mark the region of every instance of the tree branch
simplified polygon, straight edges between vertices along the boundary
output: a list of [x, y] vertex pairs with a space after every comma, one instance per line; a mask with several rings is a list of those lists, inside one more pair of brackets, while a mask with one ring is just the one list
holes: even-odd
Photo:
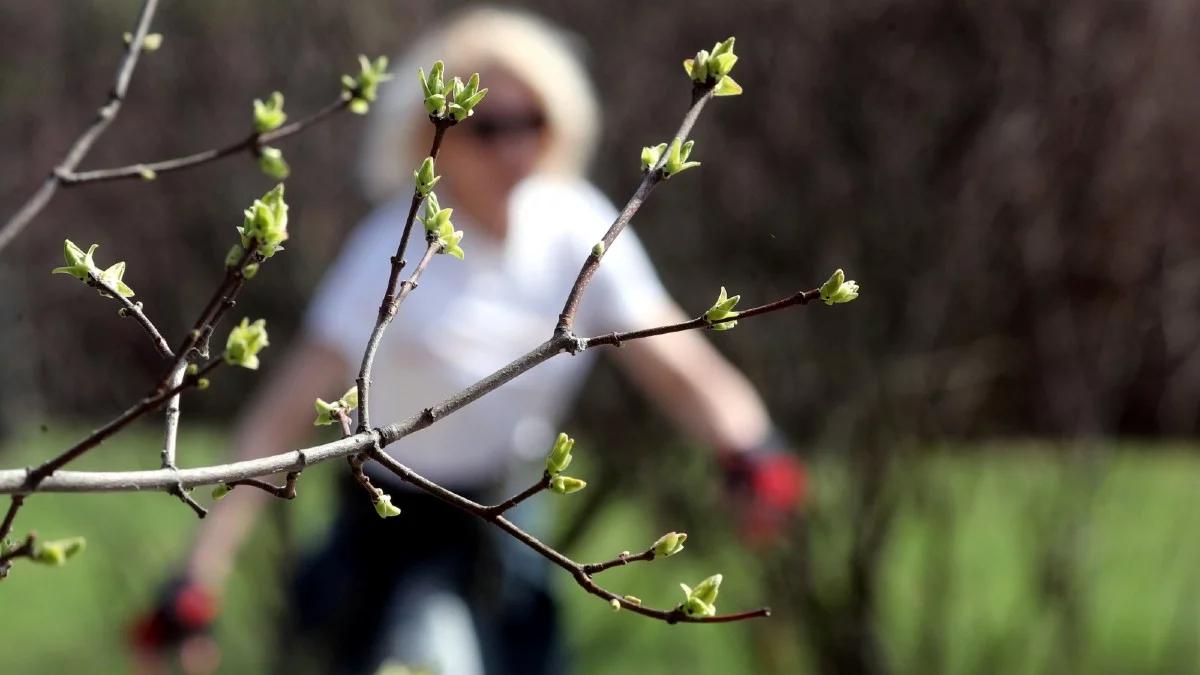
[[648, 608], [605, 589], [596, 584], [584, 566], [572, 560], [519, 527], [501, 515], [489, 515], [490, 511], [498, 507], [486, 507], [426, 479], [378, 449], [373, 448], [369, 453], [371, 458], [405, 481], [453, 506], [491, 522], [536, 552], [570, 573], [577, 583], [588, 592], [609, 602], [616, 601], [619, 606], [644, 616], [670, 623], [708, 623], [729, 622], [768, 616], [771, 611], [767, 608], [733, 614], [708, 617], [689, 616], [679, 607], [669, 610], [659, 610]]
[[627, 552], [623, 552], [615, 558], [602, 562], [581, 565], [581, 569], [588, 575], [593, 575], [605, 571], [614, 567], [623, 566], [632, 562], [647, 561], [652, 561], [655, 557], [654, 549], [649, 549], [641, 553], [635, 555], [631, 555]]
[[2, 541], [11, 533], [17, 512], [21, 509], [26, 497], [22, 494], [13, 494], [11, 498], [10, 504], [3, 521], [0, 525], [0, 541]]
[[35, 544], [37, 538], [35, 533], [30, 532], [21, 545], [1, 555], [0, 556], [0, 580], [6, 576], [12, 560], [23, 557], [32, 558]]
[[[424, 198], [418, 190], [414, 191], [396, 253], [391, 259], [391, 268], [385, 293], [382, 300], [376, 322], [366, 346], [356, 383], [358, 390], [358, 412], [359, 418], [358, 431], [364, 431], [370, 428], [369, 419], [369, 406], [371, 375], [374, 357], [386, 329], [397, 313], [399, 305], [416, 284], [421, 268], [419, 267], [409, 281], [414, 282], [397, 292], [397, 285], [401, 272], [406, 264], [405, 256], [417, 210]], [[435, 130], [429, 156], [436, 160], [446, 130], [453, 125], [453, 121], [445, 121], [432, 118]], [[432, 244], [422, 262], [428, 264]]]
[[[45, 480], [36, 491], [42, 492], [100, 492], [168, 489], [177, 479], [187, 488], [299, 470], [309, 465], [366, 451], [378, 443], [385, 446], [428, 426], [510, 381], [519, 375], [560, 353], [579, 350], [581, 346], [616, 346], [623, 342], [650, 337], [670, 332], [708, 327], [708, 322], [695, 319], [684, 323], [625, 333], [616, 333], [585, 339], [573, 339], [559, 334], [488, 376], [438, 404], [426, 408], [401, 422], [354, 435], [329, 443], [252, 460], [197, 468], [181, 469], [176, 473], [165, 470], [151, 471], [98, 472], [62, 471]], [[810, 302], [819, 292], [811, 289], [743, 312], [735, 319], [742, 320]], [[25, 492], [27, 470], [0, 470], [0, 495]]]
[[[570, 334], [574, 318], [584, 293], [591, 281], [603, 257], [640, 208], [656, 185], [665, 180], [660, 168], [667, 158], [663, 156], [657, 165], [646, 171], [641, 182], [630, 199], [602, 238], [603, 247], [599, 250], [593, 250], [586, 259], [566, 299], [556, 327], [556, 333]], [[686, 139], [704, 107], [713, 96], [712, 86], [694, 90], [693, 102], [675, 134], [675, 138]]]
[[742, 311], [735, 316], [723, 320], [711, 322], [703, 316], [683, 322], [653, 328], [624, 332], [615, 332], [595, 337], [579, 339], [580, 349], [598, 346], [620, 346], [624, 342], [688, 330], [707, 329], [714, 325], [750, 318], [796, 305], [805, 305], [821, 296], [818, 288], [805, 291], [801, 291], [789, 297]]
[[[236, 305], [236, 298], [245, 283], [245, 267], [252, 262], [262, 262], [257, 252], [258, 242], [253, 239], [234, 266], [225, 268], [225, 275], [193, 326], [182, 342], [176, 353], [176, 360], [160, 386], [167, 386], [170, 376], [181, 364], [185, 364], [194, 357], [206, 358], [208, 354], [208, 343], [215, 326], [227, 311]], [[193, 354], [193, 349], [199, 353]]]
[[99, 275], [91, 273], [87, 282], [89, 286], [101, 288], [124, 306], [119, 315], [124, 316], [132, 316], [143, 328], [150, 337], [158, 352], [165, 358], [172, 358], [174, 354], [162, 334], [153, 323], [144, 313], [141, 307], [141, 303], [136, 303], [121, 295], [116, 288], [104, 281]]
[[118, 115], [152, 19], [159, 0], [145, 0], [124, 57], [118, 67], [113, 85], [106, 104], [98, 110], [96, 117], [90, 126], [76, 139], [63, 160], [46, 178], [38, 189], [15, 215], [11, 217], [0, 230], [0, 250], [6, 247], [45, 207], [62, 181], [62, 176], [71, 173], [87, 154], [93, 145]]
[[265, 144], [294, 135], [344, 109], [349, 105], [349, 100], [340, 98], [305, 118], [291, 123], [269, 132], [253, 133], [246, 138], [228, 145], [174, 158], [152, 162], [79, 172], [68, 171], [60, 173], [59, 179], [64, 187], [72, 187], [90, 183], [143, 178], [146, 170], [161, 174], [191, 168], [244, 151], [248, 151], [257, 155]]
[[544, 471], [539, 481], [520, 493], [500, 503], [493, 506], [485, 507], [483, 517], [489, 519], [493, 519], [497, 516], [501, 515], [527, 499], [549, 488], [551, 480], [551, 476], [548, 472]]

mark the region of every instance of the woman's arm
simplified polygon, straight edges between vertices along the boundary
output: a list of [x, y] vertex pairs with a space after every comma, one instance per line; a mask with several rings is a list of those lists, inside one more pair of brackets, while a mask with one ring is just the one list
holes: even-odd
[[[746, 377], [727, 361], [699, 331], [684, 331], [629, 343], [614, 352], [619, 366], [638, 387], [683, 430], [697, 441], [721, 450], [736, 451], [755, 448], [770, 434], [771, 423], [764, 403]], [[676, 305], [668, 304], [645, 325], [662, 325], [684, 321], [688, 319]]]
[[[288, 352], [282, 364], [252, 397], [249, 407], [238, 420], [233, 446], [237, 461], [280, 451], [301, 442], [312, 429], [313, 402], [316, 397], [336, 397], [346, 389], [351, 366], [337, 350], [306, 338]], [[222, 587], [240, 546], [269, 495], [256, 489], [236, 489], [228, 495], [201, 525], [186, 565], [186, 576], [189, 581], [214, 590]]]

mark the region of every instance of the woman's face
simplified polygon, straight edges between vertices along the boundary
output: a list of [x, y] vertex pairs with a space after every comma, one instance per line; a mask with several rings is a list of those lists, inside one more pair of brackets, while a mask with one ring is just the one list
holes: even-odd
[[533, 172], [545, 149], [546, 141], [546, 119], [540, 103], [531, 89], [505, 69], [493, 68], [481, 72], [481, 84], [490, 90], [472, 117], [447, 130], [437, 160], [437, 172], [443, 176], [456, 203], [447, 205], [462, 209], [479, 225], [499, 235], [504, 233], [508, 198], [514, 187]]

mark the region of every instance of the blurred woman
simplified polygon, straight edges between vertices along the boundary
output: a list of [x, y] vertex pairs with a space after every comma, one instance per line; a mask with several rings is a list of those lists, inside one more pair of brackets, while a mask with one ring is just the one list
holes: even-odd
[[[595, 95], [566, 35], [541, 20], [512, 10], [470, 9], [424, 35], [396, 65], [397, 77], [372, 113], [361, 165], [362, 185], [379, 207], [351, 234], [308, 310], [303, 334], [254, 398], [234, 437], [238, 458], [249, 458], [297, 445], [311, 429], [313, 398], [336, 396], [352, 384], [376, 316], [411, 194], [413, 169], [426, 154], [432, 134], [413, 75], [440, 57], [451, 74], [479, 72], [490, 93], [472, 118], [448, 131], [437, 160], [440, 202], [455, 209], [455, 223], [465, 231], [466, 261], [436, 257], [384, 337], [373, 372], [372, 411], [376, 421], [400, 420], [486, 376], [548, 337], [582, 260], [615, 217], [613, 205], [582, 177], [597, 140], [598, 110]], [[322, 672], [369, 673], [390, 662], [446, 674], [561, 672], [563, 661], [545, 561], [486, 524], [412, 490], [385, 472], [368, 469], [374, 483], [392, 494], [403, 515], [381, 521], [361, 488], [347, 474], [335, 523], [321, 551], [302, 565], [294, 589], [287, 645]], [[751, 385], [696, 331], [634, 342], [610, 352], [627, 375], [695, 441], [716, 451], [758, 526], [782, 516], [797, 500], [801, 472], [775, 439], [767, 412]], [[387, 448], [388, 452], [419, 473], [482, 503], [491, 503], [532, 482], [597, 353], [590, 351], [550, 360], [442, 421]], [[204, 521], [182, 577], [149, 623], [161, 635], [181, 636], [206, 623], [212, 612], [179, 610], [211, 607], [266, 496], [256, 490], [236, 490]], [[606, 255], [576, 319], [581, 336], [678, 322], [686, 317], [668, 296], [635, 234], [627, 230]], [[533, 499], [513, 516], [528, 524], [539, 503]]]

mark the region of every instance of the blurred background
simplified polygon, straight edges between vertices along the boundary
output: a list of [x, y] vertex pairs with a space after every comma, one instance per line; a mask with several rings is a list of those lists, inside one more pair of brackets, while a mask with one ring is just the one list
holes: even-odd
[[[587, 467], [593, 489], [557, 516], [560, 539], [576, 559], [602, 558], [670, 528], [690, 531], [688, 555], [611, 578], [651, 604], [676, 603], [674, 583], [723, 569], [722, 607], [774, 606], [773, 619], [729, 626], [664, 626], [618, 614], [559, 579], [578, 672], [926, 672], [930, 673], [1197, 672], [1200, 637], [1200, 473], [1194, 436], [1200, 423], [1200, 198], [1191, 178], [1200, 174], [1199, 5], [1181, 0], [952, 1], [940, 0], [592, 2], [520, 2], [576, 33], [602, 96], [606, 128], [592, 176], [610, 198], [621, 203], [636, 185], [639, 147], [670, 133], [688, 101], [679, 60], [720, 38], [736, 34], [743, 96], [709, 108], [695, 132], [705, 167], [657, 192], [635, 223], [668, 288], [690, 313], [706, 308], [721, 283], [755, 304], [817, 285], [839, 265], [863, 286], [862, 298], [839, 311], [790, 310], [715, 336], [715, 343], [749, 375], [813, 473], [807, 518], [782, 548], [752, 555], [738, 545], [708, 466], [607, 365], [594, 374], [573, 428], [606, 458]], [[0, 255], [0, 466], [21, 467], [57, 451], [140, 395], [161, 367], [132, 324], [49, 269], [60, 264], [62, 238], [101, 243], [103, 260], [130, 260], [129, 280], [164, 333], [178, 336], [209, 296], [243, 207], [273, 183], [241, 155], [153, 181], [100, 184], [61, 191], [31, 227]], [[162, 50], [143, 57], [122, 115], [82, 165], [93, 168], [171, 157], [244, 137], [252, 99], [280, 89], [294, 119], [331, 101], [358, 54], [396, 53], [437, 17], [465, 2], [163, 2], [152, 29], [166, 35]], [[30, 501], [20, 523], [47, 536], [85, 534], [91, 542], [86, 556], [62, 571], [24, 568], [0, 586], [0, 650], [8, 673], [122, 671], [126, 622], [167, 577], [195, 523], [188, 510], [160, 495], [49, 497]], [[0, 215], [9, 216], [36, 187], [104, 100], [138, 1], [0, 2]], [[293, 336], [307, 298], [349, 231], [369, 210], [353, 179], [363, 120], [345, 114], [280, 144], [291, 165], [292, 240], [238, 303], [249, 315], [266, 317], [277, 345]], [[247, 551], [219, 634], [229, 672], [259, 672], [267, 662], [279, 592], [270, 582], [322, 528], [330, 471], [306, 473], [303, 498], [279, 508]], [[255, 374], [231, 371], [188, 406], [180, 455], [195, 464], [221, 458], [230, 420]], [[86, 464], [93, 467], [157, 466], [156, 429], [135, 428]]]

